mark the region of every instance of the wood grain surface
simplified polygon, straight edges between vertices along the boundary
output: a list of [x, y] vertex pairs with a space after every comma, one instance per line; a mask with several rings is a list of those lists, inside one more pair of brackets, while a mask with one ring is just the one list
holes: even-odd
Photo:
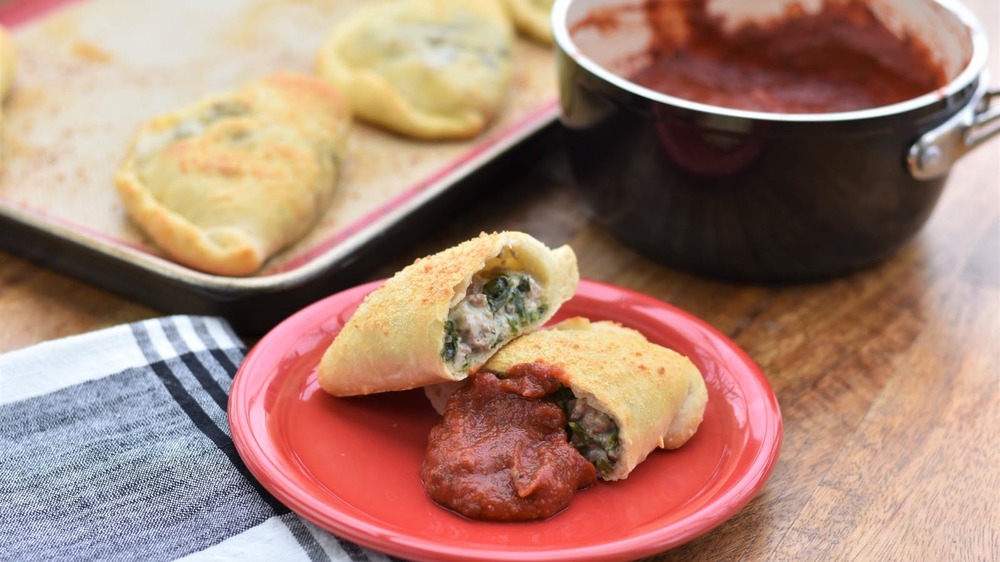
[[[782, 407], [785, 441], [775, 472], [759, 495], [727, 522], [703, 536], [659, 556], [658, 560], [855, 560], [976, 561], [1000, 560], [1000, 221], [1000, 139], [995, 139], [960, 160], [932, 217], [918, 236], [886, 263], [850, 276], [821, 283], [780, 286], [735, 284], [686, 274], [648, 261], [621, 244], [599, 225], [576, 195], [564, 154], [558, 149], [540, 153], [534, 164], [472, 204], [466, 213], [442, 221], [438, 227], [400, 249], [399, 256], [370, 273], [369, 278], [385, 277], [418, 257], [489, 230], [514, 229], [530, 232], [551, 245], [570, 243], [578, 254], [582, 276], [639, 290], [691, 312], [728, 335], [758, 363], [770, 381]], [[162, 314], [154, 310], [0, 251], [0, 353], [35, 343]], [[994, 0], [968, 0], [992, 38], [990, 67], [994, 86], [1000, 86], [1000, 4]]]

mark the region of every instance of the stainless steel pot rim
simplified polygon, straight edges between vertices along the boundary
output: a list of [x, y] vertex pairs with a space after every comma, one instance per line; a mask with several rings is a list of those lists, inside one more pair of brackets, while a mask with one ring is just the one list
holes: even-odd
[[801, 122], [835, 122], [873, 119], [901, 114], [935, 104], [964, 90], [982, 76], [986, 65], [988, 48], [986, 35], [975, 15], [957, 0], [930, 0], [952, 13], [969, 30], [972, 44], [972, 56], [963, 70], [944, 87], [915, 98], [895, 104], [856, 111], [829, 113], [775, 113], [734, 109], [700, 103], [672, 96], [640, 86], [608, 70], [581, 52], [573, 40], [566, 24], [568, 10], [575, 0], [555, 0], [551, 14], [554, 40], [560, 50], [593, 75], [627, 92], [663, 104], [699, 112], [729, 117], [762, 121]]

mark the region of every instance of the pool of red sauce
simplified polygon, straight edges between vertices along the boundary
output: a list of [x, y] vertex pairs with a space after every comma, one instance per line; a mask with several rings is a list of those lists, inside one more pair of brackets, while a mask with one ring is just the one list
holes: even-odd
[[596, 482], [595, 468], [568, 441], [565, 429], [566, 417], [560, 406], [544, 398], [559, 388], [561, 371], [557, 367], [538, 362], [516, 365], [502, 378], [484, 370], [470, 376], [466, 384], [449, 397], [441, 422], [431, 430], [426, 456], [421, 468], [421, 478], [428, 495], [436, 502], [471, 519], [499, 521], [523, 521], [549, 518], [567, 507], [575, 491]]
[[[826, 113], [859, 110], [893, 104], [920, 96], [947, 85], [947, 76], [925, 43], [911, 36], [900, 38], [890, 31], [862, 0], [827, 1], [819, 11], [807, 13], [798, 3], [789, 4], [781, 17], [728, 30], [720, 16], [709, 13], [706, 0], [647, 0], [642, 10], [654, 34], [647, 53], [649, 62], [629, 77], [634, 83], [675, 97], [721, 107], [777, 113]], [[612, 11], [596, 12], [575, 26], [574, 30], [589, 26], [605, 30], [614, 25]]]

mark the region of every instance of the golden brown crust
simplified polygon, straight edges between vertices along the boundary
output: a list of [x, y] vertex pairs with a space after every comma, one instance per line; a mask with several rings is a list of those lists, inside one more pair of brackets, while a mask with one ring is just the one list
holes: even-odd
[[591, 406], [611, 416], [618, 425], [621, 455], [612, 472], [601, 477], [606, 480], [623, 479], [657, 447], [669, 449], [680, 447], [692, 437], [701, 423], [707, 401], [707, 390], [701, 374], [689, 359], [669, 349], [650, 342], [639, 332], [612, 322], [591, 322], [583, 318], [574, 318], [516, 339], [496, 353], [483, 368], [503, 374], [516, 364], [539, 361], [558, 366], [567, 374], [563, 384], [569, 387], [577, 398], [586, 398]]
[[125, 209], [154, 242], [178, 262], [206, 272], [224, 275], [248, 275], [258, 270], [269, 257], [300, 237], [313, 225], [333, 194], [350, 122], [348, 105], [332, 87], [308, 75], [276, 74], [260, 78], [235, 91], [211, 96], [194, 104], [154, 119], [140, 128], [115, 179]]
[[397, 0], [390, 2], [361, 6], [334, 28], [317, 54], [316, 67], [317, 74], [345, 92], [357, 117], [370, 123], [410, 137], [427, 140], [462, 139], [478, 135], [497, 116], [505, 99], [510, 80], [513, 31], [502, 7], [493, 0]]
[[518, 232], [499, 232], [480, 236], [438, 253], [418, 260], [400, 271], [365, 299], [324, 354], [318, 372], [319, 384], [330, 394], [344, 396], [415, 388], [438, 382], [463, 379], [482, 362], [474, 364], [467, 369], [458, 369], [448, 365], [442, 357], [445, 334], [445, 323], [450, 309], [464, 297], [474, 275], [481, 271], [497, 267], [529, 272], [538, 282], [548, 305], [545, 313], [525, 329], [531, 330], [547, 321], [575, 292], [579, 278], [575, 255], [569, 246], [551, 249], [529, 235]]

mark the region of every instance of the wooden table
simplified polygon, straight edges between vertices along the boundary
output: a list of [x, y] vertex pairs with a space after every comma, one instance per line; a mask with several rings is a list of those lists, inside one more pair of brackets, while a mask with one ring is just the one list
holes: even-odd
[[[920, 235], [889, 261], [873, 269], [829, 282], [778, 287], [734, 284], [692, 276], [649, 262], [621, 244], [595, 222], [574, 192], [564, 155], [558, 150], [544, 155], [505, 189], [401, 251], [398, 258], [371, 273], [370, 278], [384, 277], [420, 256], [469, 238], [483, 230], [516, 229], [530, 232], [552, 245], [570, 243], [577, 252], [582, 276], [642, 291], [692, 312], [731, 337], [761, 366], [777, 395], [784, 417], [784, 444], [777, 467], [762, 492], [738, 514], [717, 529], [660, 557], [666, 560], [1000, 560], [1000, 140], [995, 139], [960, 161], [937, 208]], [[0, 251], [0, 353], [34, 343], [162, 314], [156, 311]], [[969, 0], [993, 41], [990, 66], [994, 85], [1000, 84], [1000, 7], [994, 0]]]

